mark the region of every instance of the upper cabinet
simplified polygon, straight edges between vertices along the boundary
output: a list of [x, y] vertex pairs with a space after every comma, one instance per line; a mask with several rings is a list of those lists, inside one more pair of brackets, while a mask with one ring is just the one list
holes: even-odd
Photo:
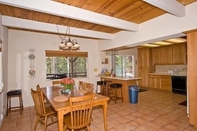
[[162, 46], [164, 47], [160, 47], [160, 51], [161, 55], [160, 60], [161, 58], [160, 63], [160, 64], [164, 65], [162, 64], [166, 65], [164, 64], [172, 64], [172, 46]]
[[173, 64], [186, 64], [187, 62], [186, 63], [187, 60], [186, 55], [187, 55], [186, 51], [187, 53], [187, 47], [186, 43], [182, 43], [180, 44], [176, 44], [172, 45], [173, 49], [173, 53], [172, 51], [173, 55]]
[[155, 48], [152, 48], [152, 65], [161, 64], [161, 58], [160, 60], [161, 56], [160, 49], [159, 47]]
[[176, 44], [165, 46], [154, 48], [152, 50], [152, 59], [153, 65], [163, 65], [180, 64], [186, 64], [186, 43], [178, 43], [180, 44]]

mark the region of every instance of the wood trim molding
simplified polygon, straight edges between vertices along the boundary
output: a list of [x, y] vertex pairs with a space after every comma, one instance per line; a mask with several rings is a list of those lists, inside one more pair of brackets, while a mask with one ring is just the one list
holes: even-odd
[[82, 52], [74, 51], [76, 52], [70, 51], [72, 52], [67, 51], [55, 50], [45, 50], [46, 56], [51, 57], [88, 57], [88, 52]]
[[196, 59], [197, 55], [197, 31], [195, 32], [191, 32], [187, 34], [187, 41], [188, 63], [187, 81], [188, 88], [188, 92], [189, 98], [188, 96], [189, 106], [189, 120], [190, 124], [195, 125], [193, 126], [197, 127], [197, 110], [196, 112], [197, 106], [197, 79], [196, 81], [197, 75], [196, 69], [197, 63]]

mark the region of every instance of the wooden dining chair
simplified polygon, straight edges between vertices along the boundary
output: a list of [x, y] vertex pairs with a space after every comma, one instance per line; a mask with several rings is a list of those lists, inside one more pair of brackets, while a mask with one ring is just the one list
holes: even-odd
[[[44, 101], [44, 99], [42, 91], [38, 91], [31, 89], [31, 94], [35, 105], [36, 113], [37, 119], [36, 117], [36, 122], [34, 127], [34, 131], [35, 131], [38, 123], [40, 123], [44, 125], [44, 131], [46, 131], [46, 127], [53, 124], [57, 122], [57, 120], [55, 121], [53, 120], [53, 116], [57, 116], [56, 110], [55, 112], [51, 106], [45, 106]], [[50, 119], [51, 117], [51, 122], [49, 123], [47, 123], [49, 117]]]
[[61, 80], [53, 80], [52, 83], [52, 87], [54, 88], [56, 86], [60, 86], [61, 84]]
[[84, 90], [85, 88], [85, 83], [87, 83], [83, 81], [79, 81], [79, 86], [78, 84], [79, 89]]
[[[43, 96], [44, 100], [44, 105], [47, 106], [51, 106], [51, 105], [47, 100], [45, 96]], [[41, 91], [41, 88], [39, 84], [36, 86], [36, 90], [38, 91]]]
[[83, 90], [87, 90], [89, 92], [93, 92], [94, 88], [94, 84], [90, 83], [85, 83], [85, 89]]
[[68, 129], [72, 130], [72, 131], [81, 129], [85, 128], [89, 131], [90, 131], [91, 118], [92, 112], [92, 108], [94, 100], [95, 94], [92, 94], [94, 93], [88, 95], [76, 97], [70, 97], [70, 115], [68, 115], [64, 116], [64, 124], [66, 128], [66, 130]]

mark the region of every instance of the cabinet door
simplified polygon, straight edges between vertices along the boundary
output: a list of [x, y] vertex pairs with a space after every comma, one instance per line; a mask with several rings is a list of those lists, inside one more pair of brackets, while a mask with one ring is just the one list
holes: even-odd
[[150, 48], [139, 48], [138, 51], [138, 68], [149, 68], [150, 64]]
[[139, 86], [142, 87], [149, 87], [149, 69], [144, 69], [146, 68], [142, 69], [138, 69], [138, 76], [142, 78], [141, 79], [139, 82]]
[[186, 49], [187, 51], [186, 47], [187, 49], [186, 45], [187, 47], [186, 43], [181, 43], [179, 44], [174, 44], [173, 47], [173, 64], [186, 64], [186, 56], [187, 58], [186, 54]]
[[171, 76], [161, 76], [161, 89], [164, 90], [172, 91], [171, 80]]
[[152, 51], [152, 61], [153, 65], [156, 65], [161, 64], [160, 60], [161, 56], [161, 52], [159, 47], [155, 48], [153, 48]]
[[150, 88], [154, 88], [154, 78], [151, 74], [150, 76], [149, 87]]
[[160, 59], [160, 64], [164, 65], [171, 64], [172, 64], [172, 47], [173, 46], [170, 45], [166, 46], [160, 47], [160, 52], [161, 54]]
[[139, 48], [138, 51], [138, 76], [142, 78], [141, 79], [139, 82], [139, 85], [142, 87], [148, 87], [149, 85], [149, 75], [150, 59], [150, 48]]
[[160, 75], [150, 75], [150, 82], [149, 86], [150, 88], [161, 89], [161, 80]]
[[154, 88], [157, 89], [161, 89], [161, 80], [160, 76], [155, 76], [154, 81]]

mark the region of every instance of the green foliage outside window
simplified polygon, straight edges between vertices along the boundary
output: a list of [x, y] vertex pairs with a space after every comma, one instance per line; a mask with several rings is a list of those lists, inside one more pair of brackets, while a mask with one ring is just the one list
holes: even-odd
[[[46, 63], [47, 67], [46, 72], [48, 76], [54, 74], [66, 74], [68, 77], [68, 73], [69, 73], [69, 77], [87, 77], [87, 73], [86, 58], [84, 57], [69, 57], [71, 58], [65, 57], [46, 57]], [[69, 72], [68, 69], [68, 65], [66, 64], [69, 64]]]

